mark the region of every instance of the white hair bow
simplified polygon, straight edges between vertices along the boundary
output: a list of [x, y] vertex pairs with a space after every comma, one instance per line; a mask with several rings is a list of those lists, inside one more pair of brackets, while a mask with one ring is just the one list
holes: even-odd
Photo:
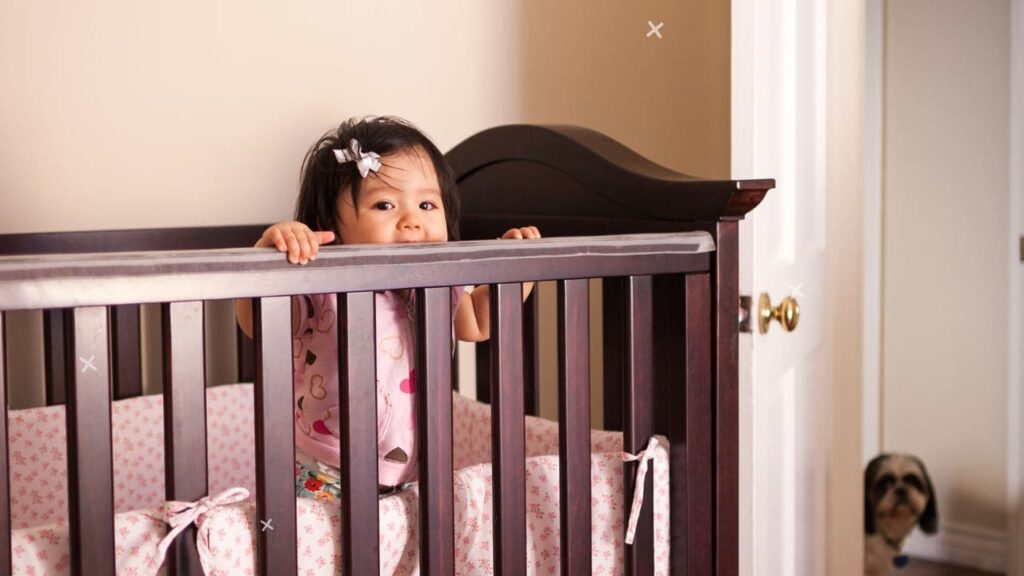
[[358, 141], [351, 138], [348, 149], [334, 149], [333, 151], [338, 163], [341, 164], [352, 161], [356, 163], [357, 168], [364, 179], [370, 171], [378, 172], [381, 166], [380, 157], [376, 152], [363, 152]]

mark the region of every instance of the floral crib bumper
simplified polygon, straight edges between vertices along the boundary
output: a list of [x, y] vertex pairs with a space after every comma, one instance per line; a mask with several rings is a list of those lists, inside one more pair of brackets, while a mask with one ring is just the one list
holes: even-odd
[[[11, 497], [14, 574], [36, 575], [69, 573], [64, 412], [62, 405], [11, 412], [9, 431], [11, 447]], [[157, 546], [167, 533], [164, 499], [162, 396], [156, 395], [115, 402], [112, 413], [115, 483], [115, 531], [118, 574], [162, 574]], [[492, 557], [490, 438], [490, 406], [453, 395], [454, 426], [456, 571], [460, 574], [493, 574]], [[558, 424], [553, 421], [527, 417], [527, 566], [532, 574], [559, 574]], [[210, 495], [238, 486], [255, 495], [252, 385], [240, 384], [207, 389], [207, 406]], [[595, 574], [621, 574], [623, 569], [623, 534], [630, 503], [623, 503], [621, 433], [594, 431], [592, 435], [592, 508], [593, 569]], [[241, 502], [214, 507], [196, 519], [201, 562], [207, 575], [255, 574], [255, 508], [251, 497]], [[298, 498], [297, 506], [299, 574], [338, 574], [341, 566], [340, 503]], [[418, 574], [418, 495], [416, 485], [380, 501], [381, 557], [381, 574]], [[654, 493], [646, 496], [646, 506], [653, 506], [655, 519], [655, 565], [657, 574], [668, 574], [669, 526], [668, 444], [662, 439], [653, 451]]]

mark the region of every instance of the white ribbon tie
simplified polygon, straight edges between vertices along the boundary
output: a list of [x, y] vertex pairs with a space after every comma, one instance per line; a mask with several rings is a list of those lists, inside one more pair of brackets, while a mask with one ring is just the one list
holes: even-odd
[[639, 461], [634, 487], [634, 491], [624, 543], [632, 545], [634, 539], [636, 527], [644, 500], [644, 494], [645, 482], [649, 461], [655, 457], [655, 452], [658, 442], [655, 437], [651, 437], [646, 448], [642, 451], [635, 455], [623, 452], [621, 456], [623, 462]]
[[233, 504], [245, 501], [249, 496], [249, 492], [246, 488], [236, 487], [225, 490], [214, 496], [207, 496], [196, 502], [168, 501], [165, 504], [166, 523], [172, 528], [157, 546], [157, 566], [162, 564], [167, 550], [176, 537], [193, 523], [198, 521], [209, 511], [219, 506]]

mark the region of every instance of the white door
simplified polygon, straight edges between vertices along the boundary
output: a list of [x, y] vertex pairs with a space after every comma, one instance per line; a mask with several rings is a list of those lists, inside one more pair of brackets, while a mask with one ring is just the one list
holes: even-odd
[[741, 494], [740, 573], [745, 576], [825, 575], [826, 487], [827, 408], [829, 377], [825, 327], [825, 128], [826, 0], [733, 0], [732, 170], [734, 178], [776, 178], [777, 186], [740, 227], [740, 293], [752, 295], [752, 310], [756, 315], [759, 295], [766, 292], [775, 306], [787, 295], [797, 298], [801, 316], [796, 331], [786, 332], [774, 321], [766, 334], [759, 334], [755, 318], [751, 334], [742, 334], [740, 346], [741, 442], [740, 487]]

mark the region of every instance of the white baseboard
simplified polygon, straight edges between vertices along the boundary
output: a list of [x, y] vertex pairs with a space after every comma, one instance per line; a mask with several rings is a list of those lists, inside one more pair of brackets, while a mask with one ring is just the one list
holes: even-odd
[[991, 572], [1006, 573], [1008, 564], [1007, 536], [1005, 531], [982, 528], [961, 524], [948, 524], [942, 525], [940, 521], [940, 528], [937, 534], [929, 536], [924, 534], [919, 530], [915, 530], [907, 540], [904, 547], [904, 552], [911, 556], [944, 562]]

